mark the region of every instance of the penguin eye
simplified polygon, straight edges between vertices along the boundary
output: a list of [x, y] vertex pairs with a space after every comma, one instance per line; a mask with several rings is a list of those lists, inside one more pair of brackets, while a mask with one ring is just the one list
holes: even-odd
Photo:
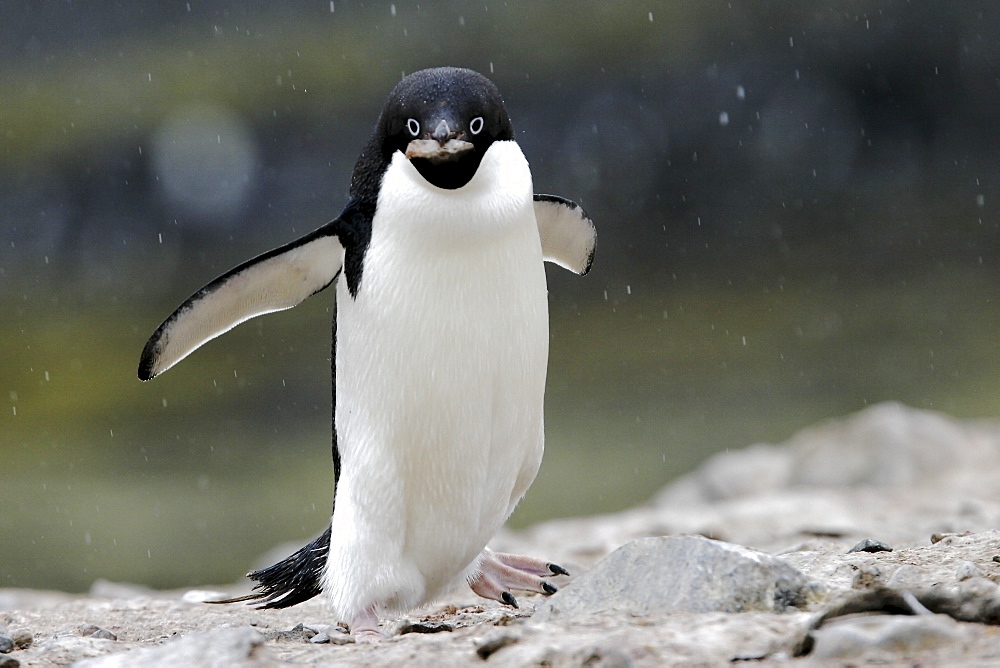
[[415, 118], [411, 118], [407, 120], [406, 127], [412, 136], [417, 137], [420, 132], [420, 124]]
[[482, 130], [484, 126], [484, 120], [481, 116], [473, 119], [470, 123], [469, 128], [470, 132], [474, 135], [478, 135]]

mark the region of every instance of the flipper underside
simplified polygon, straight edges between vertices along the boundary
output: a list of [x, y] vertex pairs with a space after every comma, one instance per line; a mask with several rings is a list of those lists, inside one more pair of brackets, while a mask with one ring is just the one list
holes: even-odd
[[554, 195], [534, 194], [535, 215], [541, 241], [544, 259], [580, 275], [588, 273], [593, 260], [596, 244], [596, 229], [592, 221], [581, 206], [569, 200]]
[[138, 375], [141, 380], [148, 380], [168, 369], [205, 343], [252, 317], [290, 308], [329, 285], [340, 272], [344, 253], [340, 242], [333, 232], [331, 223], [298, 240], [245, 262], [219, 277], [195, 293], [183, 303], [163, 322], [146, 343], [140, 359]]

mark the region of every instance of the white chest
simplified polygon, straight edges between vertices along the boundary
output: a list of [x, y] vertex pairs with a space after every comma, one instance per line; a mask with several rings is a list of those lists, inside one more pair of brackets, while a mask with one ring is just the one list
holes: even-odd
[[[333, 536], [342, 523], [370, 550], [418, 569], [433, 590], [471, 561], [503, 522], [536, 472], [542, 449], [542, 415], [548, 340], [547, 298], [541, 249], [533, 210], [530, 171], [515, 143], [499, 142], [491, 147], [474, 179], [460, 191], [445, 191], [428, 186], [400, 155], [386, 173], [382, 191], [395, 194], [380, 199], [357, 297], [352, 299], [342, 280], [338, 288], [336, 424], [343, 469], [336, 500]], [[359, 545], [341, 547], [352, 553]]]

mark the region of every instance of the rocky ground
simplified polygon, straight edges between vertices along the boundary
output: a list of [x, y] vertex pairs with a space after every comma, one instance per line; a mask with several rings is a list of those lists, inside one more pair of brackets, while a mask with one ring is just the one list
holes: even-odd
[[1000, 422], [963, 422], [894, 404], [881, 404], [850, 417], [805, 430], [782, 445], [758, 445], [713, 457], [695, 472], [670, 485], [646, 505], [612, 515], [554, 521], [497, 537], [494, 548], [547, 556], [575, 574], [555, 580], [562, 589], [549, 599], [520, 594], [518, 611], [480, 600], [469, 591], [385, 625], [387, 639], [376, 645], [357, 645], [328, 617], [318, 599], [285, 611], [259, 611], [243, 605], [213, 606], [201, 601], [240, 590], [165, 593], [100, 582], [88, 596], [0, 589], [0, 666], [267, 665], [287, 663], [342, 665], [657, 666], [751, 662], [762, 664], [1000, 665]]

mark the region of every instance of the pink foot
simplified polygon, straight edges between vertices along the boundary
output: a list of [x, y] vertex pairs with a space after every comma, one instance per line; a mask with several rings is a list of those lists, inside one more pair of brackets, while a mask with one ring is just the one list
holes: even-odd
[[377, 643], [384, 638], [379, 630], [379, 621], [372, 606], [350, 623], [350, 629], [356, 643], [361, 644]]
[[478, 572], [470, 578], [469, 584], [473, 591], [484, 598], [498, 601], [516, 608], [518, 607], [517, 601], [509, 591], [513, 589], [536, 592], [548, 595], [555, 593], [558, 588], [540, 578], [555, 575], [568, 575], [568, 571], [557, 565], [543, 560], [525, 556], [494, 552], [487, 547], [480, 556]]

